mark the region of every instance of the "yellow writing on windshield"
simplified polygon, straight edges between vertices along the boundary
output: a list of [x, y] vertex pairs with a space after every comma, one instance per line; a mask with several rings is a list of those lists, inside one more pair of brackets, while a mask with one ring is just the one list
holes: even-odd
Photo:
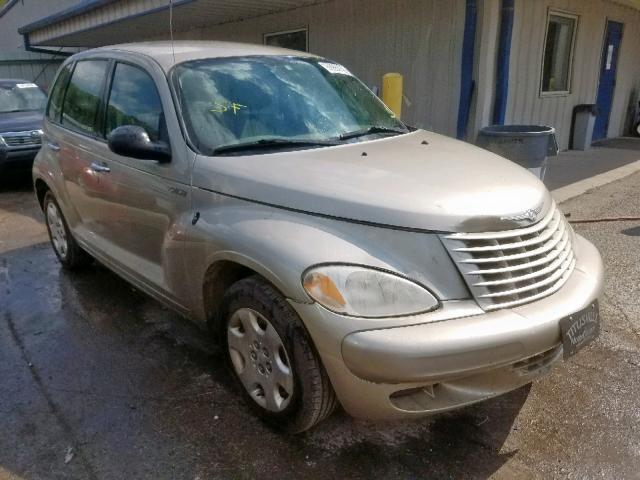
[[210, 111], [214, 113], [220, 113], [233, 112], [234, 116], [239, 111], [248, 107], [244, 105], [240, 104], [236, 102], [228, 103], [221, 103], [215, 102], [214, 107]]

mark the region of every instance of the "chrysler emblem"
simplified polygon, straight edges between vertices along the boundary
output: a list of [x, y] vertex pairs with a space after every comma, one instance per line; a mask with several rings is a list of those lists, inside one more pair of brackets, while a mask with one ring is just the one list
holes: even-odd
[[529, 209], [521, 213], [511, 216], [501, 217], [501, 220], [512, 221], [527, 221], [531, 223], [535, 222], [541, 212], [543, 208], [543, 203], [541, 205], [535, 208]]

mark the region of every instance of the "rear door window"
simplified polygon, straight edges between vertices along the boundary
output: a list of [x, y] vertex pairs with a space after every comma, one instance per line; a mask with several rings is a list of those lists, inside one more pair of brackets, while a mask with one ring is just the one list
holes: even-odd
[[72, 64], [68, 64], [63, 69], [58, 76], [50, 95], [49, 103], [47, 109], [47, 116], [52, 122], [60, 122], [60, 114], [62, 110], [62, 103], [71, 72]]
[[98, 135], [100, 128], [97, 123], [104, 83], [109, 64], [107, 60], [85, 60], [77, 63], [70, 80], [64, 99], [62, 114], [62, 124], [72, 130], [91, 135]]
[[122, 63], [118, 63], [115, 69], [107, 109], [106, 132], [108, 134], [119, 126], [132, 125], [143, 127], [153, 142], [165, 137], [164, 119], [161, 101], [155, 83], [148, 73], [137, 67]]

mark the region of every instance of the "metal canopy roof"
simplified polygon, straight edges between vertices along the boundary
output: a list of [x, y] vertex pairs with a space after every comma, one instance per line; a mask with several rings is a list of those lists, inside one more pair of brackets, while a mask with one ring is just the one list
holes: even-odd
[[[19, 28], [19, 32], [28, 38], [28, 44], [37, 46], [94, 47], [117, 43], [138, 41], [142, 39], [169, 39], [169, 10], [170, 0], [83, 0], [77, 5]], [[226, 23], [315, 4], [322, 3], [328, 0], [173, 0], [173, 23], [174, 33], [184, 32], [193, 28]]]

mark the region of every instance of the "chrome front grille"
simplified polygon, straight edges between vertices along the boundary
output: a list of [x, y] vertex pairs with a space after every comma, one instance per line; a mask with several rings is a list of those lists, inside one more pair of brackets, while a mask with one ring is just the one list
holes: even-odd
[[0, 135], [8, 147], [41, 146], [41, 138], [42, 132], [38, 130], [32, 130], [34, 131], [11, 132], [7, 132], [0, 134]]
[[472, 293], [482, 308], [487, 311], [516, 306], [545, 297], [560, 289], [570, 275], [576, 265], [571, 243], [572, 232], [564, 216], [554, 203], [547, 214], [541, 221], [530, 227], [504, 231], [481, 233], [461, 233], [442, 235], [442, 241], [456, 263]]

